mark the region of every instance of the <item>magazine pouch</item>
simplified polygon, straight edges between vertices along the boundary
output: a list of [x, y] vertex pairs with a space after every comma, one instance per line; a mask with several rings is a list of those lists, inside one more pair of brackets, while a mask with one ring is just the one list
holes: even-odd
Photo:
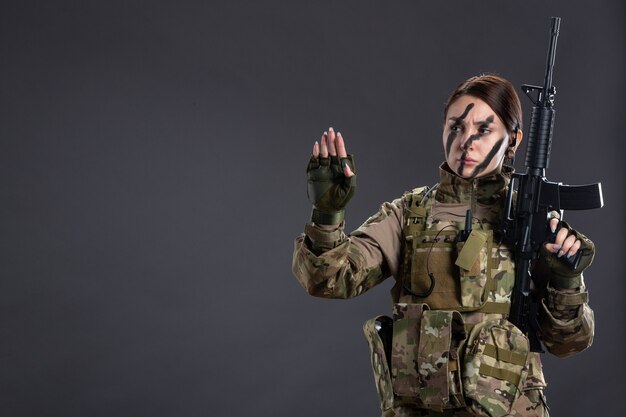
[[489, 417], [501, 417], [510, 413], [514, 403], [519, 397], [528, 372], [529, 345], [528, 338], [515, 326], [505, 319], [487, 319], [473, 328], [470, 334], [466, 348], [464, 360], [463, 379], [463, 388], [468, 402], [467, 406], [474, 415]]
[[466, 333], [461, 314], [457, 311], [428, 310], [424, 311], [420, 326], [420, 336], [418, 354], [419, 395], [426, 408], [440, 411], [446, 408], [464, 407], [464, 403], [461, 378], [461, 369], [458, 352], [459, 346], [466, 337]]
[[391, 349], [388, 345], [391, 341], [392, 318], [385, 316], [378, 316], [367, 321], [363, 326], [363, 330], [369, 346], [371, 355], [371, 363], [374, 375], [375, 383], [379, 397], [381, 409], [384, 412], [392, 408], [394, 403], [394, 397], [389, 366], [388, 353]]
[[410, 303], [396, 303], [393, 307], [393, 332], [391, 356], [391, 370], [393, 390], [398, 396], [414, 397], [418, 397], [420, 392], [419, 383], [418, 366], [417, 366], [420, 337], [420, 324], [423, 314], [429, 307], [425, 304], [420, 303], [416, 304]]

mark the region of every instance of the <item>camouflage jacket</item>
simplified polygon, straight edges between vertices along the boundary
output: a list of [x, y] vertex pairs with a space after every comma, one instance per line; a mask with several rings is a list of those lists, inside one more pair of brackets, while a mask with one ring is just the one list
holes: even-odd
[[[348, 236], [343, 232], [343, 224], [337, 227], [309, 224], [305, 226], [305, 233], [296, 238], [292, 266], [293, 273], [310, 295], [327, 298], [351, 298], [359, 295], [391, 276], [397, 280], [392, 290], [392, 302], [426, 302], [436, 311], [438, 301], [434, 300], [434, 309], [430, 300], [417, 300], [404, 290], [405, 285], [416, 289], [407, 271], [408, 267], [406, 232], [413, 206], [409, 207], [406, 195], [391, 202], [382, 203], [381, 209]], [[542, 286], [533, 290], [541, 298], [539, 316], [541, 338], [548, 351], [560, 357], [565, 357], [586, 349], [592, 342], [594, 327], [593, 312], [587, 304], [588, 296], [581, 273], [569, 273], [556, 265], [548, 252], [543, 250], [532, 274], [541, 277]], [[426, 230], [441, 231], [454, 225], [457, 230], [460, 218], [463, 225], [466, 209], [471, 208], [475, 219], [486, 229], [496, 230], [501, 217], [503, 201], [509, 181], [509, 173], [505, 172], [472, 180], [463, 179], [450, 172], [444, 163], [440, 169], [440, 179], [426, 224]], [[509, 248], [500, 244], [492, 250], [499, 264], [509, 262], [511, 267], [507, 273], [494, 270], [494, 285], [485, 293], [489, 303], [508, 303], [513, 285], [512, 263]], [[545, 384], [539, 354], [531, 354], [530, 367], [524, 388], [543, 388]], [[470, 311], [454, 308], [460, 311], [466, 324], [479, 323], [489, 317], [507, 315], [490, 312]], [[593, 244], [584, 236], [576, 232], [585, 247], [593, 251]]]

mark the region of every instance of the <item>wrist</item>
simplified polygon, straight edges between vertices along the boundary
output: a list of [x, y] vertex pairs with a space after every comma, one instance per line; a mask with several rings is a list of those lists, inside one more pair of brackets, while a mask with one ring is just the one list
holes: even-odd
[[563, 289], [576, 289], [582, 287], [582, 281], [581, 274], [573, 277], [569, 276], [564, 276], [557, 274], [553, 273], [550, 279], [550, 283], [556, 290]]
[[311, 215], [311, 222], [316, 224], [325, 225], [338, 225], [342, 223], [345, 217], [345, 210], [333, 211], [321, 211], [313, 207]]
[[549, 285], [547, 291], [549, 305], [553, 310], [557, 305], [562, 307], [567, 306], [573, 307], [588, 303], [589, 299], [589, 295], [586, 289], [582, 287], [575, 291], [571, 290], [560, 290]]

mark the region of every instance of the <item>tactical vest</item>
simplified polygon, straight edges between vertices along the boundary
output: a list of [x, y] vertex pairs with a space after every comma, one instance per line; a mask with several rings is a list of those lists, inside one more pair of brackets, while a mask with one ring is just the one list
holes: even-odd
[[[508, 247], [495, 241], [492, 228], [488, 223], [473, 222], [470, 233], [461, 240], [457, 239], [460, 231], [466, 230], [464, 217], [452, 220], [447, 216], [432, 216], [436, 190], [421, 187], [404, 194], [403, 201], [405, 209], [402, 242], [402, 262], [392, 294], [394, 298], [393, 318], [380, 316], [365, 322], [364, 329], [372, 353], [371, 360], [383, 414], [397, 407], [408, 406], [439, 411], [464, 408], [478, 416], [501, 417], [509, 413], [520, 394], [529, 369], [540, 368], [538, 355], [530, 354], [528, 339], [519, 329], [506, 320], [515, 276], [512, 254]], [[474, 321], [466, 322], [467, 317], [474, 317]]]
[[495, 241], [491, 225], [487, 223], [473, 222], [470, 235], [463, 241], [458, 241], [459, 232], [465, 229], [465, 218], [461, 217], [458, 221], [433, 218], [432, 213], [436, 190], [421, 186], [403, 195], [404, 211], [402, 262], [397, 279], [400, 285], [400, 301], [426, 304], [433, 310], [455, 310], [461, 312], [479, 311], [485, 313], [508, 314], [515, 275], [512, 254], [508, 247]]

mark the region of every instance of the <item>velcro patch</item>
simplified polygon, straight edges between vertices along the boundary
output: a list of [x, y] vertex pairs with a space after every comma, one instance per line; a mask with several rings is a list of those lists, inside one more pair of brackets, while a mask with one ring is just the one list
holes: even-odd
[[460, 252], [455, 263], [459, 267], [469, 271], [472, 267], [478, 258], [481, 250], [487, 239], [487, 234], [486, 232], [474, 229], [471, 232], [468, 238]]

